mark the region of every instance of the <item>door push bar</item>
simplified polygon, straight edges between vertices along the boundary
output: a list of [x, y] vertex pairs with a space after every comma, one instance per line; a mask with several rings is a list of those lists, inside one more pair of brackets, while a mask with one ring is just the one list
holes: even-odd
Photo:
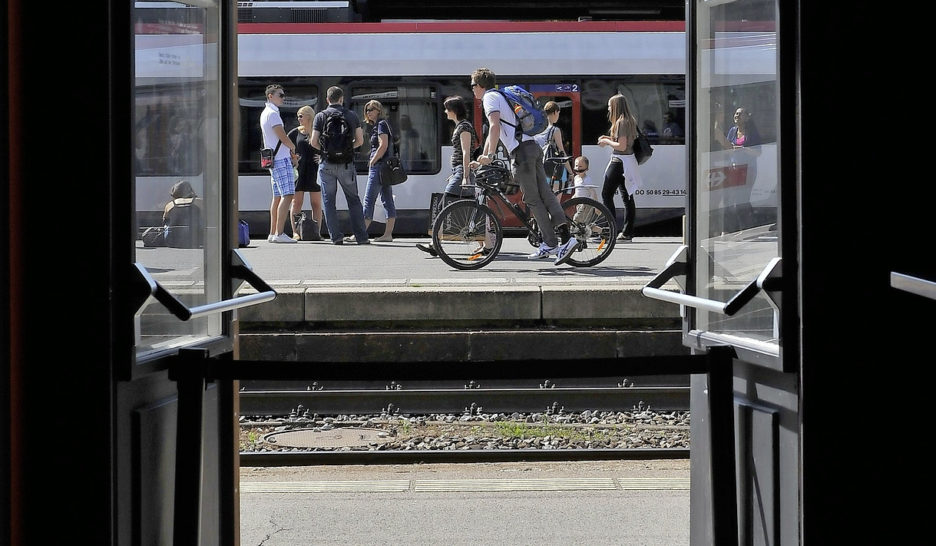
[[165, 306], [173, 315], [183, 321], [211, 314], [228, 311], [273, 300], [277, 293], [255, 273], [237, 249], [232, 249], [231, 277], [234, 284], [232, 292], [236, 292], [244, 281], [258, 292], [230, 299], [189, 308], [156, 281], [141, 263], [133, 263], [133, 295], [134, 313], [138, 313], [148, 298], [152, 296]]
[[716, 301], [661, 289], [664, 284], [672, 279], [685, 291], [685, 276], [688, 270], [688, 246], [682, 244], [666, 263], [666, 267], [642, 289], [642, 294], [651, 298], [731, 316], [755, 297], [757, 293], [763, 291], [776, 309], [780, 310], [781, 273], [781, 257], [772, 258], [759, 275], [726, 302]]
[[931, 300], [936, 300], [936, 282], [931, 281], [895, 272], [891, 272], [890, 277], [890, 283], [891, 287], [917, 295], [922, 296]]

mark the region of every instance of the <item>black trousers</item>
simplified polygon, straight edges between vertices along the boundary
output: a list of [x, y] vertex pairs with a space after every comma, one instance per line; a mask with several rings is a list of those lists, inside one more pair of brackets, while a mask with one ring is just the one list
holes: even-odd
[[627, 238], [633, 237], [636, 208], [633, 194], [628, 194], [625, 184], [625, 179], [623, 175], [623, 165], [620, 161], [610, 160], [606, 169], [601, 194], [603, 203], [616, 217], [616, 206], [614, 202], [614, 196], [616, 191], [620, 190], [624, 205], [624, 216], [621, 222], [617, 223], [623, 236]]

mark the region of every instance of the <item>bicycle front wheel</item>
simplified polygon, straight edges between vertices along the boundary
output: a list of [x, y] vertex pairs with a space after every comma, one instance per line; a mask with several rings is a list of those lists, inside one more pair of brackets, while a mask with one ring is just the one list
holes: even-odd
[[500, 250], [503, 238], [501, 225], [491, 209], [474, 201], [464, 200], [451, 203], [439, 212], [433, 226], [432, 234], [434, 246], [442, 260], [454, 268], [465, 270], [479, 269], [494, 259]]
[[602, 203], [586, 197], [575, 197], [566, 201], [562, 206], [570, 228], [571, 236], [579, 240], [579, 245], [567, 262], [573, 266], [584, 267], [596, 265], [606, 259], [615, 246], [615, 224], [613, 215]]

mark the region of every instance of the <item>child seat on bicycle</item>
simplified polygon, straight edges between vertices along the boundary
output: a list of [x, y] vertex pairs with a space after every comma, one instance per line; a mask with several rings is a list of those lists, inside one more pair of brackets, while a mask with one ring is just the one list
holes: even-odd
[[507, 195], [511, 195], [516, 194], [519, 190], [519, 184], [514, 181], [510, 170], [504, 162], [496, 159], [492, 164], [479, 166], [475, 173], [475, 180], [476, 184], [489, 189], [494, 189]]

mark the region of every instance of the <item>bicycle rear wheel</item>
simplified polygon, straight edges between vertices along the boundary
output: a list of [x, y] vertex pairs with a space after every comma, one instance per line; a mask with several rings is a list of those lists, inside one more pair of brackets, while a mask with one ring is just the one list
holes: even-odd
[[615, 224], [613, 215], [602, 203], [586, 197], [575, 197], [566, 201], [562, 206], [570, 226], [570, 235], [579, 240], [579, 245], [567, 262], [574, 266], [583, 267], [596, 265], [606, 259], [615, 246]]
[[[434, 247], [444, 262], [457, 269], [470, 270], [479, 269], [494, 259], [500, 250], [503, 238], [501, 225], [491, 209], [474, 201], [466, 200], [453, 202], [439, 212], [433, 225], [432, 235]], [[488, 250], [484, 249], [486, 240]]]

